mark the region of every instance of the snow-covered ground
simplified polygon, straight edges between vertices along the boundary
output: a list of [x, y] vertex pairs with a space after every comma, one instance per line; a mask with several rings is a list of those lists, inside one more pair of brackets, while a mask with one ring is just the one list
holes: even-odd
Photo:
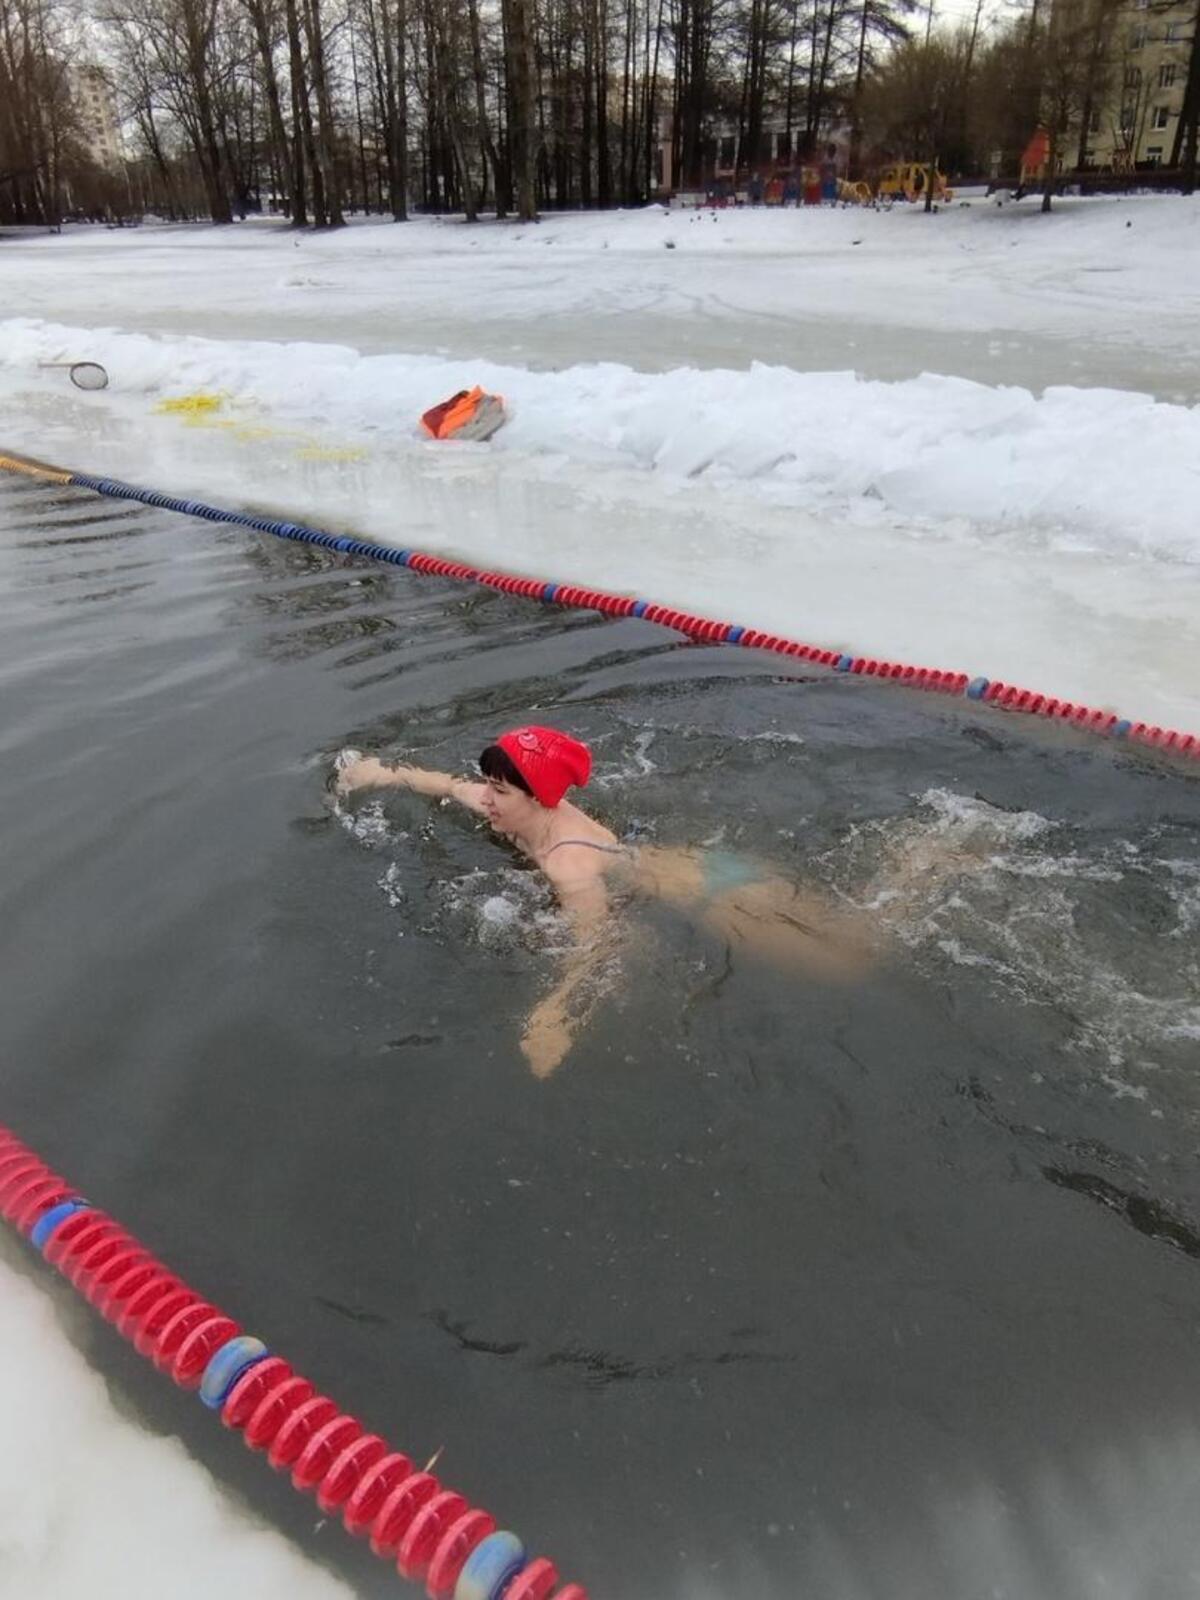
[[[622, 589], [828, 645], [995, 676], [1200, 732], [1200, 295], [1200, 203], [1169, 197], [1063, 202], [1053, 216], [977, 196], [932, 218], [913, 211], [647, 212], [549, 218], [537, 227], [435, 221], [359, 225], [333, 236], [296, 235], [273, 223], [0, 238], [0, 445], [182, 493], [271, 504], [295, 516], [508, 569]], [[232, 1593], [336, 1593], [268, 1533], [248, 1527], [176, 1449], [141, 1436], [112, 1410], [34, 1291], [0, 1258], [6, 1462], [38, 1460], [50, 1437], [81, 1464], [58, 1499], [44, 1474], [0, 1468], [0, 1589], [34, 1599], [86, 1592], [68, 1564], [88, 1551], [88, 1595], [119, 1593], [120, 1549], [105, 1500], [80, 1502], [86, 1461], [128, 1452], [134, 1474], [175, 1482], [160, 1499], [191, 1531], [163, 1528], [163, 1568], [179, 1594], [167, 1544], [191, 1548], [219, 1516], [238, 1536], [207, 1543], [213, 1560], [244, 1561]], [[419, 411], [471, 380], [504, 393], [512, 420], [490, 446], [427, 445], [414, 436]], [[99, 359], [112, 375], [108, 391], [83, 396], [48, 361]], [[113, 1581], [96, 1564], [92, 1529], [103, 1522]], [[162, 411], [163, 401], [209, 395], [214, 410]], [[153, 1567], [139, 1520], [138, 1562]]]

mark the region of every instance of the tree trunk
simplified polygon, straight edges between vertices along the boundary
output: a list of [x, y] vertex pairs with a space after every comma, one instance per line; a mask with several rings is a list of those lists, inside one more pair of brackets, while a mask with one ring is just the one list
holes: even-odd
[[854, 85], [852, 99], [851, 134], [847, 175], [850, 180], [857, 180], [861, 174], [861, 156], [863, 135], [862, 120], [862, 101], [865, 76], [869, 0], [862, 0]]
[[1044, 215], [1051, 212], [1059, 143], [1059, 134], [1058, 117], [1054, 116], [1048, 130], [1048, 144], [1041, 205], [1040, 210]]
[[326, 66], [323, 28], [319, 0], [303, 0], [302, 16], [309, 47], [309, 63], [313, 86], [316, 95], [319, 123], [319, 136], [315, 142], [315, 153], [322, 181], [326, 225], [332, 227], [344, 226], [339, 193], [336, 157], [334, 120]]
[[438, 0], [430, 0], [426, 13], [426, 24], [434, 45], [434, 58], [438, 96], [442, 109], [448, 137], [458, 174], [466, 220], [471, 223], [477, 220], [477, 205], [471, 178], [468, 149], [458, 90], [457, 68], [460, 58], [452, 11]]
[[362, 195], [362, 207], [365, 214], [369, 215], [371, 209], [367, 167], [361, 92], [355, 35], [351, 26], [350, 38], [352, 75], [353, 79], [356, 125], [356, 139]]
[[[307, 91], [304, 78], [302, 46], [295, 0], [285, 0], [293, 119], [292, 138], [292, 192], [291, 215], [295, 226], [307, 226], [305, 153], [307, 142], [305, 124], [307, 104]], [[314, 212], [317, 208], [316, 177], [314, 172]]]
[[499, 159], [487, 112], [485, 79], [478, 5], [478, 0], [468, 0], [468, 15], [478, 131], [482, 152], [491, 170], [497, 218], [505, 217], [506, 209], [503, 201]]
[[583, 86], [581, 110], [580, 165], [580, 197], [582, 206], [587, 210], [593, 203], [592, 183], [593, 111], [591, 88], [594, 69], [595, 40], [593, 0], [585, 0], [582, 9], [583, 16], [582, 55], [582, 80]]
[[[658, 143], [657, 124], [659, 115], [657, 94], [658, 86], [658, 68], [663, 26], [664, 0], [659, 0], [653, 57], [647, 79], [645, 129], [645, 171], [647, 184], [654, 183], [654, 151]], [[649, 24], [649, 11], [647, 11], [647, 24]], [[676, 175], [672, 173], [672, 181]], [[662, 177], [665, 182], [665, 172]]]
[[531, 12], [532, 0], [503, 0], [509, 89], [509, 138], [517, 216], [522, 221], [537, 221], [536, 188], [535, 110], [533, 89], [535, 68]]
[[597, 204], [602, 209], [612, 206], [611, 154], [609, 142], [608, 95], [608, 51], [607, 28], [608, 21], [607, 0], [595, 0], [597, 29], [594, 53], [595, 71], [597, 159]]
[[[286, 170], [288, 143], [283, 118], [278, 82], [275, 70], [271, 39], [263, 0], [247, 0], [247, 8], [252, 24], [268, 106], [268, 116], [273, 157], [277, 157], [280, 173]], [[290, 211], [290, 194], [284, 198]]]
[[208, 59], [212, 38], [214, 11], [211, 5], [203, 15], [196, 0], [185, 0], [184, 21], [190, 91], [196, 119], [196, 131], [193, 141], [200, 167], [212, 222], [223, 225], [233, 221], [228, 192], [221, 178], [221, 158], [212, 104]]

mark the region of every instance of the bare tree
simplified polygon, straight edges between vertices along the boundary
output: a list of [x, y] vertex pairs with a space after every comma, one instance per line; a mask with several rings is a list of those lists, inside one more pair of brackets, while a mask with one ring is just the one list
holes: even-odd
[[0, 0], [0, 218], [21, 222], [57, 223], [61, 218], [64, 166], [79, 155], [64, 37], [59, 28], [60, 17], [45, 0]]
[[504, 33], [505, 39], [509, 136], [517, 216], [523, 221], [537, 220], [536, 179], [537, 154], [534, 41], [532, 9], [534, 0], [503, 0]]

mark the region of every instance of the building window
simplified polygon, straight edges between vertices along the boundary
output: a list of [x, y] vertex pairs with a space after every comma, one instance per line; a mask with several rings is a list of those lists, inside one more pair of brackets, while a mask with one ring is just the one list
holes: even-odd
[[778, 134], [777, 139], [777, 157], [781, 162], [790, 159], [790, 146], [791, 142], [789, 133], [785, 131]]
[[1147, 30], [1145, 26], [1140, 25], [1130, 30], [1129, 41], [1129, 48], [1134, 51], [1143, 48], [1146, 42]]
[[1134, 65], [1125, 67], [1124, 78], [1124, 84], [1126, 88], [1134, 88], [1140, 85], [1142, 76], [1141, 67]]
[[1101, 132], [1101, 114], [1099, 110], [1091, 110], [1088, 126], [1088, 132], [1094, 134]]
[[730, 168], [734, 165], [735, 147], [735, 139], [732, 135], [721, 138], [719, 163], [722, 168]]
[[1175, 64], [1164, 64], [1159, 67], [1158, 80], [1158, 86], [1165, 89], [1173, 87], [1175, 82], [1177, 69]]
[[1184, 38], [1184, 30], [1186, 25], [1181, 22], [1169, 22], [1166, 27], [1165, 39], [1167, 43], [1171, 43], [1182, 42]]
[[1163, 146], [1147, 147], [1146, 156], [1147, 164], [1153, 166], [1160, 166], [1163, 153]]
[[1135, 111], [1133, 106], [1126, 105], [1121, 108], [1119, 126], [1122, 133], [1127, 134], [1132, 132], [1135, 122]]
[[1155, 108], [1153, 115], [1152, 127], [1156, 130], [1161, 130], [1167, 127], [1170, 114], [1169, 108], [1165, 106], [1159, 106]]

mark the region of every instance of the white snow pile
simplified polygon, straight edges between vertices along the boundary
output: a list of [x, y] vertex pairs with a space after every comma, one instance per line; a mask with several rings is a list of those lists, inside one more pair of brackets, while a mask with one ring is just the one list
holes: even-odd
[[102, 1381], [58, 1327], [51, 1299], [0, 1255], [0, 1412], [6, 1461], [20, 1470], [5, 1470], [0, 1501], [0, 1593], [15, 1600], [114, 1600], [169, 1592], [172, 1600], [208, 1600], [221, 1592], [234, 1596], [289, 1596], [289, 1600], [349, 1600], [350, 1591], [241, 1509], [186, 1452], [177, 1440], [153, 1436], [116, 1412]]
[[[963, 519], [982, 529], [1019, 525], [1048, 537], [1200, 563], [1200, 408], [1159, 402], [1146, 395], [1107, 389], [1051, 388], [1043, 394], [930, 374], [895, 383], [863, 380], [851, 372], [802, 372], [755, 363], [747, 371], [681, 369], [651, 374], [612, 364], [574, 366], [556, 373], [411, 355], [365, 355], [343, 346], [207, 340], [98, 331], [17, 319], [0, 324], [0, 392], [39, 383], [38, 365], [73, 356], [106, 366], [113, 386], [96, 404], [160, 400], [200, 392], [220, 396], [228, 420], [332, 431], [340, 443], [384, 443], [391, 452], [423, 448], [414, 436], [416, 420], [429, 405], [473, 381], [504, 395], [512, 416], [491, 449], [641, 469], [675, 480], [754, 487], [777, 503], [836, 513], [867, 499], [904, 518]], [[39, 440], [32, 436], [3, 442], [35, 450]]]

